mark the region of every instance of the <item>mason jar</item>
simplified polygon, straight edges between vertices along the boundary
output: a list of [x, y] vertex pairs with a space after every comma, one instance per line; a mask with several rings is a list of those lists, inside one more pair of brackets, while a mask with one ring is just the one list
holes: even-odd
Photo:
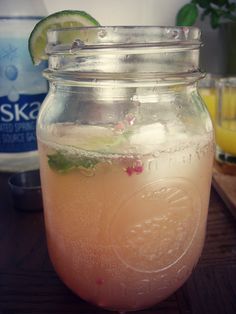
[[207, 110], [198, 93], [197, 84], [202, 75], [198, 68], [200, 32], [197, 28], [155, 27], [94, 27], [88, 28], [75, 28], [49, 31], [47, 50], [49, 57], [49, 67], [45, 74], [50, 84], [50, 89], [39, 114], [37, 129], [48, 250], [56, 271], [65, 284], [83, 299], [107, 309], [121, 311], [132, 311], [149, 307], [168, 297], [182, 285], [190, 275], [198, 260], [204, 244], [211, 181], [214, 147], [212, 123]]

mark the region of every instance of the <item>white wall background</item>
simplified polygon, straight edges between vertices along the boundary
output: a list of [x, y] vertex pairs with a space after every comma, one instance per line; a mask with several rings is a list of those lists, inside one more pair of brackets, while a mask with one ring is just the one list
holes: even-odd
[[175, 25], [175, 19], [176, 13], [181, 6], [188, 1], [186, 0], [59, 0], [44, 0], [45, 5], [48, 13], [52, 13], [56, 11], [67, 9], [72, 9], [83, 10], [90, 14], [95, 18], [103, 25], [164, 25], [162, 26], [171, 25]]

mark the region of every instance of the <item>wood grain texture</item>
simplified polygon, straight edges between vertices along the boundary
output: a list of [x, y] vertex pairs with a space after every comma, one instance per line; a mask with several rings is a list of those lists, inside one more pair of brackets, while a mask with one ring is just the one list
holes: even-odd
[[219, 194], [222, 198], [226, 205], [229, 209], [234, 217], [236, 218], [236, 176], [226, 175], [219, 172], [215, 172], [213, 175], [213, 184], [215, 188]]
[[[1, 174], [0, 179], [0, 298], [0, 314], [73, 314], [110, 313], [98, 308], [83, 301], [72, 293], [60, 280], [54, 271], [49, 259], [47, 251], [43, 217], [42, 213], [28, 213], [18, 212], [14, 210], [7, 185], [7, 175]], [[152, 308], [135, 313], [140, 314], [236, 314], [236, 222], [214, 189], [212, 189], [206, 239], [202, 256], [196, 268], [186, 284], [167, 300]]]
[[206, 267], [198, 267], [193, 274], [190, 281], [188, 280], [184, 287], [177, 292], [179, 305], [183, 312], [180, 313], [203, 314], [207, 314], [211, 313], [218, 314], [231, 314], [236, 313], [236, 266], [229, 265], [231, 266], [218, 266], [214, 267], [210, 266]]

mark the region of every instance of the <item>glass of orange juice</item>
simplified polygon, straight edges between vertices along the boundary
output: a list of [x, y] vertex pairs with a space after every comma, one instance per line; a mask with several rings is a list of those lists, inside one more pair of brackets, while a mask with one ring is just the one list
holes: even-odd
[[216, 116], [216, 122], [215, 126], [217, 147], [216, 154], [216, 159], [218, 163], [222, 168], [225, 173], [232, 174], [236, 174], [236, 77], [230, 77], [226, 78], [222, 78], [218, 81], [217, 85], [218, 91], [218, 102]]
[[[49, 69], [45, 73], [50, 83], [50, 90], [40, 111], [37, 128], [47, 241], [50, 256], [56, 271], [65, 284], [83, 299], [107, 309], [123, 312], [147, 308], [165, 299], [180, 287], [189, 277], [199, 258], [204, 244], [214, 151], [213, 129], [210, 117], [197, 91], [197, 82], [203, 75], [197, 71], [200, 41], [200, 31], [196, 28], [156, 27], [100, 27], [53, 30], [48, 32]], [[62, 37], [71, 38], [71, 42], [63, 44], [59, 41]]]
[[217, 97], [216, 82], [218, 78], [218, 77], [212, 74], [208, 73], [199, 83], [199, 92], [204, 101], [207, 108], [212, 119], [213, 123], [214, 123], [216, 117]]

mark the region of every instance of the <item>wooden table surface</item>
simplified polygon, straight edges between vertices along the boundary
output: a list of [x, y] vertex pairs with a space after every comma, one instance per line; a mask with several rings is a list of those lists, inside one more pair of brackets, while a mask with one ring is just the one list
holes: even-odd
[[[16, 211], [13, 207], [7, 184], [8, 174], [0, 174], [0, 314], [72, 314], [111, 313], [93, 306], [83, 301], [64, 286], [55, 273], [49, 259], [46, 246], [44, 225], [42, 212], [28, 213]], [[202, 256], [194, 272], [184, 286], [168, 299], [160, 304], [150, 309], [136, 312], [144, 314], [184, 314], [236, 314], [236, 221], [227, 209], [216, 191], [212, 187], [207, 230], [207, 236]]]

